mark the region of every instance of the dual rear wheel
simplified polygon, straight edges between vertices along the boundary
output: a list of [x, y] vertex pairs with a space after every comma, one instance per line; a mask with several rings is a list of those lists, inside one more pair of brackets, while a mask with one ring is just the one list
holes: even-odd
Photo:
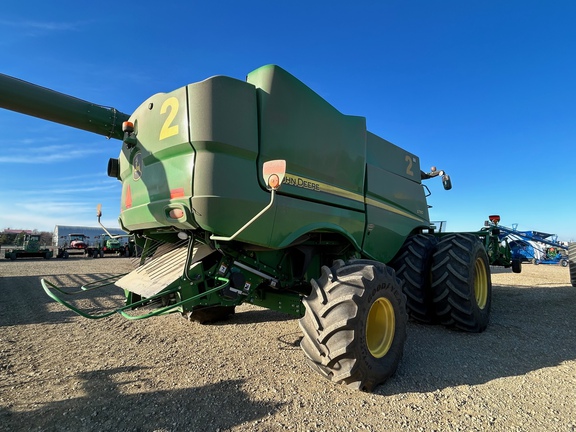
[[434, 312], [440, 323], [447, 326], [470, 332], [481, 332], [485, 330], [489, 321], [492, 293], [491, 275], [487, 254], [481, 242], [474, 235], [460, 234], [454, 234], [443, 238], [438, 244], [433, 256], [433, 263], [431, 271]]
[[420, 234], [411, 237], [407, 240], [391, 264], [395, 268], [397, 276], [402, 280], [403, 290], [407, 297], [407, 310], [411, 318], [421, 323], [437, 323], [471, 332], [482, 332], [488, 324], [492, 292], [490, 271], [488, 257], [484, 247], [476, 236], [468, 234], [454, 234], [443, 237], [439, 241], [432, 235]]

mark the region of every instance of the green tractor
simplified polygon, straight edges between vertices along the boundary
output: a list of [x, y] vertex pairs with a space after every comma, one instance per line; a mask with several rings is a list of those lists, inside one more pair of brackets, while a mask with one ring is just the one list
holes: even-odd
[[40, 234], [27, 234], [17, 239], [17, 247], [8, 249], [5, 252], [5, 259], [15, 260], [19, 258], [32, 258], [37, 257], [47, 259], [53, 258], [53, 251], [41, 244]]
[[101, 257], [101, 258], [107, 255], [124, 256], [125, 252], [125, 247], [121, 243], [118, 237], [114, 236], [105, 233], [96, 237], [95, 240], [94, 245], [90, 248], [92, 257], [94, 258]]
[[[169, 92], [155, 94], [141, 104], [130, 116], [113, 109], [86, 102], [3, 75], [0, 79], [0, 106], [120, 140], [120, 155], [109, 160], [108, 175], [122, 182], [120, 226], [132, 236], [140, 251], [137, 269], [112, 282], [126, 293], [126, 306], [97, 315], [84, 313], [57, 295], [60, 289], [46, 279], [41, 281], [46, 292], [55, 300], [89, 318], [102, 318], [115, 313], [134, 319], [176, 312], [191, 320], [205, 323], [228, 318], [239, 304], [248, 303], [297, 316], [302, 332], [301, 347], [308, 365], [326, 379], [368, 392], [394, 374], [403, 354], [408, 316], [423, 322], [436, 322], [471, 332], [482, 332], [488, 324], [492, 296], [489, 255], [483, 241], [490, 232], [439, 234], [430, 223], [424, 179], [441, 177], [446, 190], [452, 188], [449, 176], [443, 171], [422, 172], [419, 157], [368, 131], [364, 117], [344, 115], [299, 80], [278, 66], [266, 65], [248, 74], [246, 81], [219, 75]], [[134, 315], [135, 309], [152, 304], [161, 305], [147, 314]], [[504, 260], [495, 263], [509, 268], [513, 263]]]

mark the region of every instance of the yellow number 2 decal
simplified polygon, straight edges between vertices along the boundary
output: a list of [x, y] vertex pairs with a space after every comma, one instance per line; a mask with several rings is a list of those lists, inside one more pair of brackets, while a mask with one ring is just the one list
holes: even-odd
[[414, 174], [412, 170], [412, 163], [413, 165], [412, 159], [410, 155], [406, 155], [405, 157], [405, 161], [408, 162], [408, 165], [406, 169], [406, 173], [411, 176], [414, 176]]
[[178, 112], [179, 106], [179, 100], [175, 97], [171, 97], [166, 99], [162, 105], [160, 110], [160, 114], [164, 114], [168, 111], [168, 116], [164, 122], [160, 132], [159, 141], [175, 135], [179, 134], [179, 128], [178, 124], [172, 124]]

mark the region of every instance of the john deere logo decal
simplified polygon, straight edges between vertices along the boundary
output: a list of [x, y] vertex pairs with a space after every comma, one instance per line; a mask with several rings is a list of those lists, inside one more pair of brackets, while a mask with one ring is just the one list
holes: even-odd
[[133, 161], [133, 179], [135, 180], [139, 180], [142, 174], [142, 169], [143, 165], [142, 158], [142, 153], [138, 153], [134, 156]]

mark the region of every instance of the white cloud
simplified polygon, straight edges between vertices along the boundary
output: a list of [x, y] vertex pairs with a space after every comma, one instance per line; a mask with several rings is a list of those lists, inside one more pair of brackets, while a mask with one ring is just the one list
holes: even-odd
[[63, 162], [71, 160], [77, 160], [85, 157], [89, 155], [99, 154], [103, 151], [99, 149], [83, 148], [78, 148], [78, 146], [66, 145], [51, 145], [53, 146], [35, 147], [33, 154], [20, 152], [11, 154], [5, 151], [0, 157], [0, 163], [13, 163], [30, 164]]
[[21, 20], [0, 20], [0, 26], [13, 27], [18, 28], [19, 32], [24, 32], [32, 36], [42, 34], [48, 32], [52, 32], [77, 31], [82, 27], [82, 23], [78, 22], [65, 22], [43, 21]]

